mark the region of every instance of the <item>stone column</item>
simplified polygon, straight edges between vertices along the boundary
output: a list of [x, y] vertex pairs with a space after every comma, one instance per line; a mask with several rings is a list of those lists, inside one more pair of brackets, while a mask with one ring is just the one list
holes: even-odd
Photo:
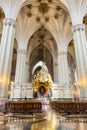
[[30, 62], [26, 61], [25, 66], [26, 67], [25, 70], [26, 68], [25, 73], [25, 80], [27, 84], [29, 80], [29, 63]]
[[85, 32], [85, 25], [83, 24], [80, 24], [73, 26], [72, 31], [73, 29], [74, 37], [74, 44], [75, 48], [76, 60], [77, 67], [78, 79], [78, 83], [80, 87], [80, 91], [81, 89], [80, 94], [80, 98], [83, 100], [87, 100], [87, 46]]
[[11, 100], [14, 96], [14, 84], [11, 84], [11, 89], [10, 98]]
[[4, 19], [3, 22], [3, 29], [1, 41], [0, 54], [0, 98], [4, 99], [7, 98], [8, 94], [7, 96], [8, 89], [8, 87], [10, 76], [11, 66], [12, 58], [13, 46], [14, 42], [15, 30], [15, 20], [11, 19]]
[[62, 85], [69, 85], [69, 74], [68, 65], [67, 56], [67, 52], [65, 51], [60, 51], [58, 54], [58, 72], [59, 84]]
[[54, 66], [54, 83], [58, 83], [58, 64], [56, 63], [55, 62], [53, 68]]
[[70, 66], [69, 71], [70, 83], [72, 86], [75, 82], [75, 70], [71, 67]]
[[17, 83], [21, 84], [27, 82], [25, 81], [25, 77], [26, 69], [25, 71], [26, 65], [26, 55], [27, 51], [24, 49], [18, 49], [17, 52], [17, 61], [16, 68], [15, 79], [15, 83]]

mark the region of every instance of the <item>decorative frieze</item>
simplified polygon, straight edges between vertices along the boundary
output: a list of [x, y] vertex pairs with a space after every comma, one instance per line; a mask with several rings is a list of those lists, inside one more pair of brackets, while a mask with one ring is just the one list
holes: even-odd
[[3, 20], [3, 24], [6, 25], [13, 26], [15, 29], [16, 25], [16, 21], [12, 19], [6, 18]]
[[79, 24], [72, 27], [72, 32], [74, 32], [82, 30], [82, 31], [85, 30], [85, 25], [83, 24]]

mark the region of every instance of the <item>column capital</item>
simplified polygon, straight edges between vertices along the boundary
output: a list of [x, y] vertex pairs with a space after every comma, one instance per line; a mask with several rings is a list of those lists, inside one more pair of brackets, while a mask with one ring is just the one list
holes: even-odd
[[12, 19], [8, 18], [6, 18], [3, 20], [3, 24], [6, 25], [13, 26], [15, 29], [16, 23], [16, 21]]
[[65, 51], [59, 51], [58, 54], [58, 56], [63, 55], [67, 55], [67, 52]]
[[82, 31], [85, 30], [85, 24], [78, 24], [72, 27], [72, 32], [74, 32], [82, 30]]
[[26, 54], [27, 52], [27, 50], [25, 49], [17, 49], [17, 53]]

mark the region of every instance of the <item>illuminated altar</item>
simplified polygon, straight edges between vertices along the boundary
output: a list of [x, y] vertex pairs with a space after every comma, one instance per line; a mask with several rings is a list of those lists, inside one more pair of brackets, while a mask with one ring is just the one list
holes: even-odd
[[53, 83], [51, 76], [44, 68], [44, 64], [43, 63], [41, 70], [35, 75], [33, 77], [32, 83], [16, 84], [12, 84], [11, 86], [11, 90], [10, 99], [24, 99], [26, 97], [28, 99], [33, 98], [37, 98], [37, 99], [42, 101], [43, 103], [43, 104], [49, 100], [50, 99], [73, 99], [72, 90], [72, 86], [70, 85], [60, 85], [56, 83]]
[[46, 72], [44, 68], [44, 63], [40, 71], [35, 75], [34, 76], [33, 80], [32, 81], [34, 92], [34, 96], [36, 93], [38, 98], [44, 97], [42, 98], [47, 97], [49, 98], [49, 96], [52, 96], [50, 94], [52, 90], [53, 81], [52, 80], [51, 75], [47, 72]]

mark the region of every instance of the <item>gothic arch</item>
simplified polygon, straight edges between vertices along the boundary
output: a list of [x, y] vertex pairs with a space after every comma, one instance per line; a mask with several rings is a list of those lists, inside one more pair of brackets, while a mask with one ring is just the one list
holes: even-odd
[[[41, 45], [38, 45], [32, 52], [30, 56], [30, 59], [29, 59], [30, 66], [29, 67], [30, 67], [29, 73], [30, 72], [30, 76], [29, 76], [30, 77], [30, 81], [31, 81], [33, 75], [32, 75], [32, 71], [33, 71], [34, 66], [38, 63], [39, 61], [46, 62], [46, 66], [47, 66], [49, 72], [50, 72], [53, 78], [53, 58], [50, 52], [49, 52], [49, 50], [45, 47]], [[45, 48], [45, 55], [44, 55], [44, 52], [43, 52]], [[45, 56], [45, 57], [44, 57]]]

